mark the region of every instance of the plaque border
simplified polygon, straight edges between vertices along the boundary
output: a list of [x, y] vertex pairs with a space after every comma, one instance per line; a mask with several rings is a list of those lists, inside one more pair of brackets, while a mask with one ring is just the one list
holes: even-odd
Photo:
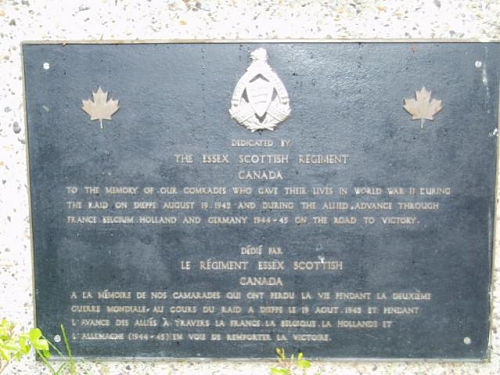
[[[92, 40], [66, 40], [62, 39], [48, 40], [24, 40], [19, 43], [23, 105], [21, 111], [24, 117], [25, 147], [27, 185], [27, 201], [29, 216], [29, 226], [30, 242], [33, 315], [34, 326], [37, 327], [37, 309], [35, 276], [36, 272], [35, 263], [35, 252], [32, 196], [31, 165], [29, 156], [30, 146], [28, 127], [28, 114], [25, 60], [23, 51], [25, 45], [110, 45], [137, 45], [170, 44], [201, 45], [212, 44], [366, 44], [483, 44], [500, 45], [500, 39], [491, 38], [447, 39], [409, 39], [399, 38], [377, 39], [368, 38], [352, 39], [340, 39], [294, 38], [292, 39], [154, 39], [134, 40], [120, 39]], [[491, 247], [491, 276], [489, 282], [489, 326], [488, 349], [484, 358], [418, 358], [340, 357], [315, 357], [305, 353], [307, 359], [312, 361], [316, 364], [329, 364], [337, 362], [344, 364], [367, 363], [411, 363], [448, 364], [462, 363], [481, 364], [492, 363], [492, 357], [496, 352], [500, 353], [500, 346], [494, 350], [493, 342], [494, 338], [494, 313], [500, 306], [493, 303], [495, 294], [500, 297], [500, 272], [496, 271], [496, 266], [500, 261], [500, 225], [496, 225], [500, 220], [500, 188], [500, 141], [497, 140], [496, 153], [493, 219], [491, 225], [493, 229], [491, 236], [488, 241]], [[128, 357], [124, 356], [100, 357], [72, 356], [76, 361], [102, 362], [161, 363], [189, 362], [200, 363], [249, 363], [258, 361], [270, 364], [276, 363], [275, 359], [266, 357], [237, 357], [231, 358], [199, 357]], [[500, 84], [498, 89], [497, 125], [492, 136], [500, 137]], [[54, 355], [49, 360], [56, 362], [63, 362], [67, 359]]]

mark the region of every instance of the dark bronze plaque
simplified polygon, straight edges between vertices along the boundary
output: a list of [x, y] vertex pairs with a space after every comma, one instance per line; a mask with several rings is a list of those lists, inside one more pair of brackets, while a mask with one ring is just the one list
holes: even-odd
[[483, 359], [488, 355], [497, 137], [500, 46], [495, 43], [225, 43], [221, 44], [136, 44], [130, 45], [24, 44], [24, 54], [36, 287], [37, 323], [51, 339], [60, 333], [60, 323], [67, 328], [75, 355], [88, 357], [211, 358], [273, 357], [276, 346], [322, 358]]

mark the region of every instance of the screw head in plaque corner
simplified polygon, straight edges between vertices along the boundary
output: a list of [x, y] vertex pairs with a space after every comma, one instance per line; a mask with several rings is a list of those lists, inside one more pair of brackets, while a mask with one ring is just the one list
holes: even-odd
[[99, 85], [97, 92], [92, 92], [93, 99], [85, 100], [82, 101], [82, 108], [87, 114], [91, 116], [91, 121], [98, 120], [100, 121], [100, 128], [103, 129], [103, 120], [112, 120], [111, 116], [117, 112], [120, 108], [118, 100], [108, 99], [108, 92], [103, 91]]
[[231, 101], [231, 107], [229, 111], [232, 118], [252, 132], [263, 130], [274, 130], [279, 124], [287, 119], [291, 112], [288, 94], [286, 89], [282, 81], [267, 62], [267, 51], [263, 48], [259, 48], [251, 53], [252, 62], [245, 73], [240, 79], [235, 87]]

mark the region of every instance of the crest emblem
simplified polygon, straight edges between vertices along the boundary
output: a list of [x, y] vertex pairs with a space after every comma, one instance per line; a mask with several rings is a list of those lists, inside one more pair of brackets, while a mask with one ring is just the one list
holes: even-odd
[[232, 96], [230, 112], [232, 118], [252, 132], [259, 130], [273, 130], [280, 123], [287, 119], [291, 112], [288, 94], [286, 89], [283, 83], [267, 62], [267, 50], [260, 48], [251, 53], [252, 62], [245, 73], [238, 82]]

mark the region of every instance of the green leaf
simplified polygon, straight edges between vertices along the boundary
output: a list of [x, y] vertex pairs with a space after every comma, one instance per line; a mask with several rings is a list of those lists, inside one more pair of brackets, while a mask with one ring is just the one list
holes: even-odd
[[27, 335], [22, 335], [19, 340], [20, 349], [23, 354], [27, 354], [30, 352], [31, 348], [29, 341], [29, 339]]
[[0, 357], [7, 361], [10, 361], [12, 357], [10, 351], [6, 350], [2, 347], [0, 347]]
[[17, 351], [19, 352], [16, 352], [14, 356], [15, 360], [20, 360], [24, 354], [25, 353], [20, 352], [22, 351]]
[[7, 342], [2, 346], [4, 350], [5, 350], [9, 351], [14, 352], [19, 350], [19, 346], [18, 343], [14, 342]]
[[287, 369], [275, 368], [271, 368], [271, 374], [274, 375], [291, 375], [291, 370]]
[[29, 339], [34, 348], [41, 351], [49, 350], [49, 344], [47, 340], [43, 337], [42, 331], [38, 328], [35, 328], [29, 331]]
[[47, 340], [42, 338], [33, 342], [33, 345], [35, 349], [43, 351], [48, 351], [49, 349], [49, 344]]
[[283, 360], [287, 359], [286, 358], [285, 350], [282, 348], [276, 348], [276, 352], [279, 357]]
[[61, 324], [60, 326], [63, 337], [63, 338], [68, 355], [71, 360], [73, 357], [73, 355], [71, 347], [67, 333], [65, 328], [64, 325]]
[[0, 340], [6, 340], [10, 338], [10, 331], [3, 327], [0, 327]]
[[29, 335], [30, 340], [33, 342], [33, 341], [37, 341], [42, 335], [42, 331], [38, 328], [34, 328], [30, 330]]
[[47, 359], [51, 357], [51, 355], [50, 350], [45, 350], [41, 351], [41, 352], [44, 358], [48, 358]]
[[311, 362], [307, 360], [301, 360], [297, 362], [299, 367], [304, 369], [312, 367], [311, 366]]
[[7, 321], [8, 320], [3, 319], [0, 325], [0, 339], [5, 340], [9, 340], [12, 338], [12, 334], [14, 327], [15, 326]]

